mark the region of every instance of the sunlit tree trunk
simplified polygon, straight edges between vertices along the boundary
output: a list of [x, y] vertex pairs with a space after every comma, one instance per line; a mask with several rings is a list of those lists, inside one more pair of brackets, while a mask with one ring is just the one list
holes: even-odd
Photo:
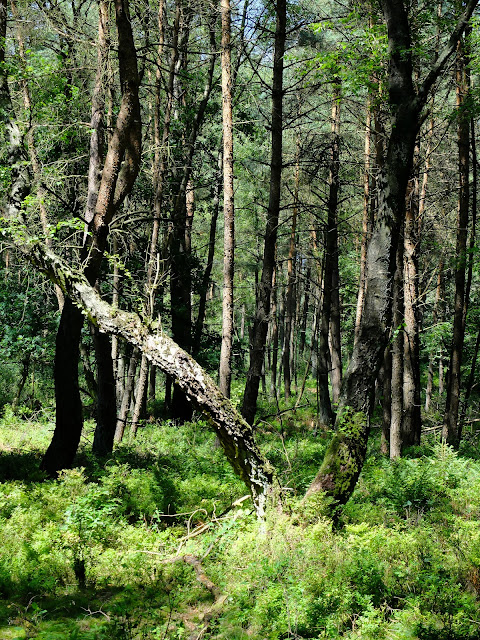
[[298, 137], [297, 140], [297, 148], [295, 168], [295, 177], [294, 198], [289, 246], [289, 251], [287, 261], [287, 284], [285, 306], [285, 322], [283, 348], [283, 359], [284, 389], [285, 399], [289, 400], [291, 393], [291, 380], [292, 376], [291, 349], [293, 334], [293, 326], [295, 319], [296, 306], [295, 293], [296, 275], [295, 271], [296, 251], [296, 235], [298, 208], [299, 166], [299, 160]]
[[234, 176], [232, 92], [231, 44], [230, 36], [231, 24], [231, 17], [230, 0], [221, 0], [221, 22], [222, 42], [221, 40], [222, 96], [223, 146], [224, 214], [224, 254], [223, 277], [222, 316], [222, 339], [219, 372], [219, 388], [226, 397], [230, 398], [231, 380], [231, 367], [234, 320], [234, 246], [235, 242], [234, 223]]

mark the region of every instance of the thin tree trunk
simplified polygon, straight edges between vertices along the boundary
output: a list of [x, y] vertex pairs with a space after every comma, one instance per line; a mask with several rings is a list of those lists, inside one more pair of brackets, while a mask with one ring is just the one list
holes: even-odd
[[109, 336], [100, 332], [96, 327], [94, 333], [94, 338], [97, 367], [97, 382], [98, 386], [97, 401], [97, 421], [92, 449], [94, 454], [100, 456], [105, 456], [111, 453], [113, 448], [113, 443], [116, 426], [116, 403], [115, 382], [111, 352], [111, 345]]
[[212, 211], [210, 225], [208, 251], [207, 259], [201, 282], [199, 289], [199, 299], [198, 312], [196, 321], [193, 341], [192, 354], [194, 355], [198, 354], [205, 320], [207, 296], [211, 277], [215, 252], [215, 243], [217, 223], [219, 209], [220, 193], [222, 185], [222, 153], [220, 152], [218, 158], [218, 166], [219, 168], [212, 195]]
[[[41, 180], [41, 167], [35, 142], [34, 127], [31, 122], [26, 136], [28, 151], [33, 175], [36, 185], [36, 189], [41, 225], [45, 238], [45, 242], [48, 247], [52, 245], [45, 201], [46, 197], [46, 192]], [[21, 64], [24, 72], [27, 63], [26, 58], [24, 37], [21, 26], [22, 22], [19, 18], [18, 10], [15, 2], [10, 0], [10, 5], [16, 28], [16, 37], [18, 45], [18, 51]], [[30, 91], [26, 72], [21, 81], [24, 108], [30, 119], [32, 112], [32, 105]], [[64, 300], [64, 296], [59, 286], [55, 285], [54, 287], [60, 312], [62, 311]]]
[[414, 161], [414, 174], [407, 197], [406, 215], [404, 229], [404, 262], [403, 267], [404, 309], [403, 354], [403, 409], [402, 432], [402, 446], [420, 445], [421, 431], [420, 390], [420, 343], [418, 313], [418, 253], [419, 241], [418, 232], [419, 210], [419, 184], [416, 169], [418, 162], [419, 150], [417, 146], [416, 155], [417, 161]]
[[339, 82], [334, 82], [334, 91], [332, 109], [332, 132], [333, 136], [331, 164], [330, 168], [329, 183], [327, 246], [327, 259], [331, 259], [330, 302], [329, 325], [330, 340], [332, 397], [333, 402], [338, 403], [342, 379], [342, 372], [340, 310], [340, 290], [338, 238], [338, 205], [340, 158], [340, 113], [341, 87]]
[[385, 350], [383, 369], [383, 385], [382, 408], [382, 429], [380, 449], [383, 455], [389, 455], [390, 447], [390, 435], [392, 412], [391, 408], [392, 396], [392, 351], [390, 345]]
[[231, 23], [231, 17], [230, 0], [221, 0], [222, 39], [221, 43], [222, 95], [223, 149], [224, 209], [224, 254], [223, 277], [222, 316], [222, 339], [219, 372], [219, 388], [226, 397], [230, 398], [231, 380], [231, 366], [234, 320], [234, 247], [235, 243], [234, 222], [234, 176], [232, 90], [231, 45], [230, 37]]
[[442, 438], [448, 443], [458, 449], [459, 441], [458, 415], [460, 406], [461, 367], [465, 328], [464, 319], [465, 291], [465, 277], [468, 221], [469, 209], [469, 119], [464, 110], [464, 106], [469, 90], [469, 85], [465, 67], [465, 56], [463, 46], [459, 41], [457, 52], [457, 68], [456, 72], [457, 84], [458, 132], [459, 190], [457, 224], [455, 283], [455, 292], [453, 334], [451, 350], [445, 414], [445, 421], [442, 432]]
[[114, 437], [115, 442], [120, 442], [122, 441], [125, 430], [135, 382], [135, 377], [139, 355], [140, 354], [136, 346], [133, 350], [130, 360], [125, 387], [122, 399], [120, 410], [118, 415]]
[[242, 415], [249, 424], [253, 424], [257, 406], [257, 399], [264, 358], [265, 346], [270, 313], [272, 280], [275, 263], [275, 250], [281, 198], [283, 102], [283, 63], [286, 35], [286, 0], [278, 0], [275, 6], [276, 20], [275, 45], [273, 66], [272, 111], [271, 138], [272, 142], [270, 172], [270, 186], [264, 249], [262, 274], [258, 290], [258, 296], [252, 332], [252, 338], [250, 348], [250, 362], [243, 399], [242, 410]]
[[296, 230], [298, 210], [299, 169], [299, 142], [297, 137], [296, 152], [295, 177], [294, 200], [287, 266], [287, 285], [285, 305], [285, 324], [283, 350], [284, 395], [287, 402], [290, 398], [291, 392], [291, 349], [293, 326], [295, 319], [296, 302], [295, 297], [295, 288], [296, 276], [295, 272], [296, 250]]
[[362, 234], [360, 258], [360, 267], [359, 290], [357, 301], [355, 325], [355, 340], [357, 340], [359, 335], [361, 318], [364, 303], [366, 279], [366, 263], [367, 249], [370, 223], [370, 201], [371, 197], [370, 188], [370, 181], [371, 159], [370, 161], [371, 147], [372, 111], [372, 101], [370, 93], [367, 98], [366, 113], [366, 121], [364, 151], [364, 177], [363, 194], [364, 196], [362, 222]]
[[28, 377], [30, 364], [30, 356], [28, 353], [22, 360], [22, 370], [20, 378], [15, 395], [13, 399], [12, 407], [15, 412], [19, 406], [21, 395]]
[[404, 351], [403, 347], [404, 297], [403, 266], [404, 242], [400, 240], [397, 247], [396, 266], [393, 284], [393, 326], [391, 366], [391, 413], [390, 436], [390, 458], [393, 459], [401, 456], [403, 439], [402, 440], [403, 404], [403, 357]]

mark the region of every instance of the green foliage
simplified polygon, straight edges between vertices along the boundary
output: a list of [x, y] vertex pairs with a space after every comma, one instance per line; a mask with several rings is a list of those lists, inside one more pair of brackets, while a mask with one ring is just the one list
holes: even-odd
[[[83, 467], [64, 472], [58, 480], [31, 481], [38, 458], [26, 459], [45, 441], [48, 425], [21, 423], [9, 408], [0, 423], [1, 459], [10, 457], [18, 463], [17, 480], [5, 479], [0, 487], [0, 637], [14, 637], [156, 640], [187, 637], [195, 628], [197, 635], [209, 619], [203, 635], [209, 640], [259, 638], [270, 640], [298, 638], [369, 640], [395, 638], [476, 640], [480, 623], [480, 463], [462, 457], [444, 445], [434, 445], [430, 455], [391, 462], [375, 455], [369, 458], [356, 491], [344, 510], [343, 527], [334, 529], [328, 515], [329, 501], [320, 494], [303, 501], [304, 482], [292, 478], [299, 472], [308, 482], [326, 446], [322, 436], [316, 438], [299, 422], [284, 420], [284, 451], [280, 455], [278, 424], [260, 434], [265, 449], [277, 455], [275, 462], [292, 491], [287, 491], [284, 513], [270, 512], [265, 523], [256, 522], [249, 499], [229, 511], [232, 502], [243, 494], [243, 487], [231, 472], [205, 423], [192, 423], [181, 427], [168, 423], [143, 429], [134, 445], [121, 445], [109, 463], [102, 467], [82, 453]], [[195, 571], [181, 560], [186, 553], [200, 558], [205, 573], [225, 597], [216, 609], [209, 591], [196, 578]]]

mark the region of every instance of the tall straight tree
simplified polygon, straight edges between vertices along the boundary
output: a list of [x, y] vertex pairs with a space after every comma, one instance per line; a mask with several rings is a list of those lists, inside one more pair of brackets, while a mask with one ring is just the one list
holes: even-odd
[[465, 315], [464, 310], [466, 302], [465, 295], [467, 248], [467, 234], [469, 211], [469, 162], [470, 120], [466, 103], [469, 90], [469, 76], [465, 60], [465, 51], [463, 42], [459, 41], [457, 49], [456, 84], [456, 91], [458, 118], [458, 159], [459, 193], [457, 215], [456, 250], [454, 318], [445, 414], [445, 421], [442, 432], [442, 438], [447, 442], [457, 448], [459, 444], [459, 435], [458, 420], [460, 405], [461, 366], [465, 331]]
[[242, 415], [249, 424], [253, 423], [257, 407], [258, 392], [264, 361], [265, 348], [270, 314], [272, 285], [272, 281], [275, 265], [275, 251], [281, 199], [283, 103], [283, 78], [286, 32], [286, 0], [278, 0], [274, 3], [276, 19], [276, 24], [273, 67], [272, 98], [271, 143], [270, 178], [269, 197], [265, 235], [262, 273], [258, 288], [255, 315], [251, 334], [250, 347], [250, 360], [242, 406]]
[[234, 173], [232, 94], [231, 35], [231, 12], [229, 0], [221, 0], [221, 49], [223, 148], [224, 211], [224, 254], [223, 277], [222, 320], [222, 339], [219, 372], [219, 388], [226, 397], [230, 398], [231, 378], [231, 366], [234, 316], [234, 245], [235, 241], [234, 222]]
[[407, 188], [411, 173], [416, 139], [422, 120], [422, 113], [433, 85], [455, 51], [478, 0], [469, 0], [444, 48], [431, 65], [424, 80], [416, 91], [413, 81], [412, 46], [408, 13], [404, 2], [397, 0], [380, 0], [387, 27], [389, 47], [389, 68], [388, 83], [391, 126], [385, 162], [380, 180], [378, 198], [378, 215], [369, 245], [367, 257], [367, 282], [364, 308], [359, 333], [343, 383], [336, 423], [339, 428], [328, 447], [320, 470], [309, 489], [309, 493], [324, 491], [339, 504], [344, 504], [352, 493], [365, 459], [369, 430], [369, 418], [373, 405], [375, 385], [391, 329], [391, 294], [396, 252], [400, 234], [400, 225], [404, 218]]

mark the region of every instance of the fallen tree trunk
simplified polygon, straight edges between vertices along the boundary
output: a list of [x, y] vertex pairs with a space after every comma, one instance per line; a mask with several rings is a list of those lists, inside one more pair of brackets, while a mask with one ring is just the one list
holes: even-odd
[[61, 258], [40, 243], [25, 243], [23, 238], [22, 245], [19, 249], [53, 282], [59, 285], [64, 292], [102, 332], [120, 336], [136, 347], [155, 365], [168, 375], [172, 377], [198, 408], [208, 417], [214, 428], [227, 458], [235, 471], [246, 484], [252, 496], [258, 515], [263, 516], [268, 496], [272, 494], [274, 476], [271, 466], [258, 449], [255, 443], [251, 426], [246, 422], [228, 399], [223, 395], [210, 377], [195, 360], [171, 339], [153, 326], [147, 326], [137, 314], [120, 310], [104, 301], [81, 272], [76, 271], [63, 262]]

